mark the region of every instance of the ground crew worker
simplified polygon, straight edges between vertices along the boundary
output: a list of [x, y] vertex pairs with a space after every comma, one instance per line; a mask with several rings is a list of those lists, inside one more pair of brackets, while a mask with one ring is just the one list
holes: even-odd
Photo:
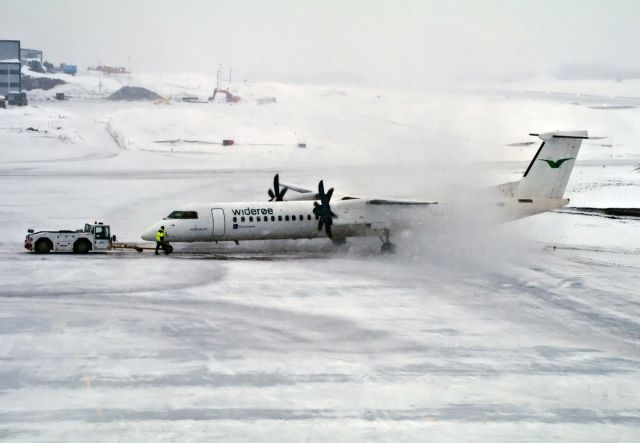
[[156, 244], [155, 255], [159, 255], [159, 250], [163, 245], [165, 237], [165, 230], [164, 226], [161, 226], [158, 230], [156, 234]]

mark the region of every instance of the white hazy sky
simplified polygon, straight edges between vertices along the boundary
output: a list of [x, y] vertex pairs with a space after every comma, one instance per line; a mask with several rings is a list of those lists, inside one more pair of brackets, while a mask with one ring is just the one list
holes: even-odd
[[21, 39], [23, 47], [42, 49], [49, 61], [75, 63], [82, 69], [98, 63], [127, 66], [130, 56], [134, 70], [149, 71], [213, 73], [218, 63], [233, 67], [242, 77], [293, 80], [371, 80], [394, 84], [465, 78], [507, 78], [524, 74], [547, 74], [566, 63], [602, 63], [625, 68], [639, 68], [640, 0], [532, 0], [528, 1], [334, 0], [313, 1], [299, 0], [183, 0], [179, 1], [163, 0], [0, 0], [0, 39]]

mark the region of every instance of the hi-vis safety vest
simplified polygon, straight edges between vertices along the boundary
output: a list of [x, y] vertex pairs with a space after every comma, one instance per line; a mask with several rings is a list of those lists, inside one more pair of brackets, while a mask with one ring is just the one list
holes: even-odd
[[158, 242], [162, 242], [164, 238], [165, 235], [164, 230], [158, 230], [156, 234], [156, 241]]

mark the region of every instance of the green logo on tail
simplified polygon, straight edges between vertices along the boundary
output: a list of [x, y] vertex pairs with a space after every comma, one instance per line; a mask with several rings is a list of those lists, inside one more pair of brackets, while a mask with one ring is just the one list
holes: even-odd
[[574, 158], [562, 158], [564, 159], [555, 160], [557, 161], [546, 159], [538, 159], [547, 163], [550, 167], [550, 168], [555, 169], [559, 168], [563, 163]]

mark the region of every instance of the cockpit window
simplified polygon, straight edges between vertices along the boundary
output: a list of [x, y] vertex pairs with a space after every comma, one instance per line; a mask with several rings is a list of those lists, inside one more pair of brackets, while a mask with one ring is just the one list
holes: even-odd
[[198, 215], [196, 211], [174, 211], [166, 218], [171, 219], [197, 219]]

